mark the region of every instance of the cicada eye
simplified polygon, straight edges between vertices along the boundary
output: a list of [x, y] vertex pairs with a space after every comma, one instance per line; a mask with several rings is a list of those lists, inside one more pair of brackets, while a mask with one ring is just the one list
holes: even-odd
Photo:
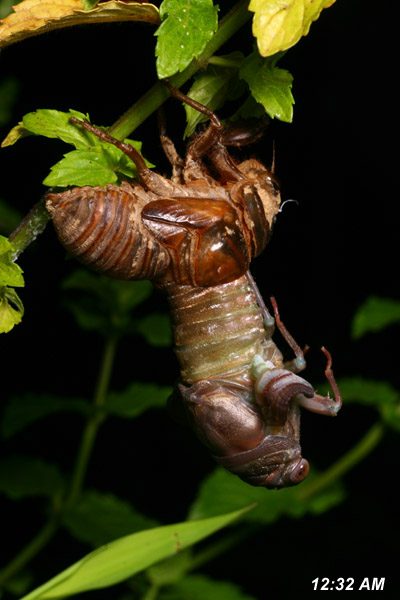
[[259, 177], [261, 177], [263, 181], [263, 184], [267, 190], [272, 188], [272, 193], [273, 191], [274, 195], [278, 195], [280, 191], [280, 184], [278, 179], [275, 174], [270, 171], [264, 171], [263, 173], [259, 174]]
[[305, 459], [301, 459], [293, 470], [290, 472], [289, 479], [292, 485], [296, 485], [304, 480], [307, 476], [309, 472], [309, 462]]
[[270, 173], [268, 173], [268, 180], [273, 188], [273, 189], [275, 193], [279, 193], [280, 189], [280, 183], [278, 179], [274, 174]]
[[268, 476], [263, 485], [269, 489], [280, 489], [284, 487], [290, 487], [301, 483], [307, 476], [309, 472], [309, 464], [307, 460], [300, 457], [296, 457], [278, 469]]

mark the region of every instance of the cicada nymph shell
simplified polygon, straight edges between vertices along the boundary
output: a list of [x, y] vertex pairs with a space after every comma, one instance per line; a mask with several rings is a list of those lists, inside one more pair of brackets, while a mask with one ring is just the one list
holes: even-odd
[[133, 186], [124, 182], [120, 186], [108, 185], [104, 188], [98, 187], [77, 187], [63, 193], [55, 194], [47, 194], [47, 206], [60, 241], [67, 250], [81, 262], [97, 272], [122, 280], [139, 279], [153, 279], [163, 273], [169, 265], [170, 259], [168, 252], [154, 237], [142, 222], [141, 215], [143, 209], [149, 202], [149, 197], [140, 186]]

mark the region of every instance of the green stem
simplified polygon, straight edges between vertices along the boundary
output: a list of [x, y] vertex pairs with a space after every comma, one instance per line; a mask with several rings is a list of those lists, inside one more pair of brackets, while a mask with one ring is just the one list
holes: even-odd
[[196, 553], [192, 558], [189, 569], [191, 571], [199, 568], [203, 565], [213, 560], [218, 556], [222, 554], [259, 530], [259, 525], [249, 525], [226, 535], [203, 550]]
[[14, 260], [24, 251], [27, 246], [35, 240], [37, 236], [41, 234], [45, 228], [50, 218], [46, 208], [44, 198], [43, 198], [38, 202], [36, 203], [30, 211], [24, 218], [15, 230], [10, 234], [9, 239], [14, 248], [13, 259]]
[[208, 63], [214, 65], [224, 67], [232, 68], [236, 68], [238, 69], [241, 61], [239, 61], [232, 59], [227, 58], [220, 56], [213, 56], [209, 58]]
[[35, 537], [31, 539], [29, 543], [0, 571], [0, 585], [1, 585], [13, 576], [29, 562], [32, 558], [38, 554], [41, 550], [51, 539], [57, 530], [59, 525], [59, 513], [57, 512], [49, 519]]
[[157, 597], [160, 590], [160, 586], [156, 584], [151, 584], [151, 586], [149, 587], [144, 595], [141, 600], [156, 600]]
[[[170, 78], [170, 83], [175, 87], [179, 88], [195, 74], [199, 69], [204, 68], [212, 55], [246, 23], [253, 15], [247, 10], [248, 0], [240, 0], [227, 14], [220, 22], [218, 30], [209, 42], [201, 55], [196, 59], [181, 73], [179, 73]], [[160, 80], [121, 116], [109, 129], [108, 133], [119, 139], [123, 139], [127, 137], [165, 101], [169, 97], [169, 93], [164, 84]]]
[[10, 562], [0, 573], [0, 583], [4, 582], [15, 574], [36, 556], [48, 543], [58, 529], [61, 511], [68, 505], [72, 505], [78, 498], [81, 491], [96, 436], [104, 417], [100, 409], [105, 402], [109, 386], [117, 342], [117, 338], [111, 338], [106, 341], [98, 381], [93, 400], [95, 410], [87, 423], [83, 433], [71, 481], [69, 493], [61, 504], [57, 504], [48, 520], [38, 533]]
[[83, 433], [71, 481], [70, 491], [68, 495], [66, 503], [70, 505], [74, 503], [80, 495], [97, 433], [100, 426], [104, 418], [101, 408], [105, 402], [110, 381], [117, 343], [117, 338], [109, 338], [106, 341], [97, 384], [93, 400], [94, 412], [87, 422], [85, 429]]
[[312, 496], [317, 494], [340, 478], [366, 457], [378, 444], [382, 438], [384, 433], [384, 427], [382, 423], [378, 422], [371, 427], [359, 442], [329, 468], [325, 471], [313, 482], [300, 488], [298, 492], [298, 499], [305, 500]]

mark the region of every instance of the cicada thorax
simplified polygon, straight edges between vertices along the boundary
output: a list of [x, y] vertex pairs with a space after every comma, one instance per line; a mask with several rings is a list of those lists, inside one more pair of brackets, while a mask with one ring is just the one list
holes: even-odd
[[142, 222], [141, 213], [151, 198], [140, 185], [134, 186], [123, 182], [121, 186], [109, 185], [105, 187], [77, 187], [62, 193], [49, 193], [46, 197], [46, 205], [60, 241], [67, 250], [81, 262], [97, 272], [106, 274], [111, 277], [125, 280], [136, 279], [153, 279], [165, 272], [170, 262], [170, 256], [167, 250], [149, 231]]

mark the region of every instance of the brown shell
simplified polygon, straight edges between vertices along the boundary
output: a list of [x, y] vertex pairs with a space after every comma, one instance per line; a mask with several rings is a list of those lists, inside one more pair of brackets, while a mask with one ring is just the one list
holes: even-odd
[[166, 248], [154, 238], [142, 222], [141, 213], [153, 194], [144, 191], [142, 187], [123, 183], [119, 186], [111, 185], [104, 187], [77, 187], [63, 193], [49, 193], [46, 197], [46, 204], [61, 244], [75, 257], [81, 262], [96, 271], [118, 279], [155, 279], [165, 272], [170, 262], [170, 257]]

